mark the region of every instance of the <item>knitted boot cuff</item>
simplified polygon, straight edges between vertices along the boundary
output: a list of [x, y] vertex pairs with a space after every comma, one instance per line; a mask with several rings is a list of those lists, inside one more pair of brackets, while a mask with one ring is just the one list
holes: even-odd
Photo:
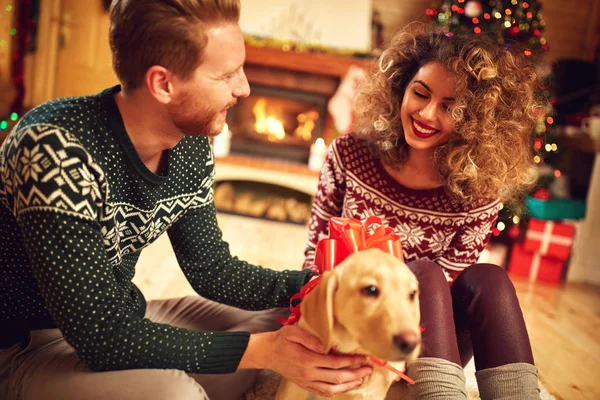
[[463, 368], [459, 365], [443, 359], [429, 357], [427, 358], [422, 358], [409, 362], [407, 366], [407, 374], [417, 382], [413, 385], [409, 385], [410, 398], [416, 400], [428, 400], [432, 399], [447, 400], [463, 400], [467, 399], [467, 395], [465, 387], [465, 380]]
[[514, 363], [482, 370], [475, 373], [481, 397], [482, 400], [540, 400], [540, 392], [538, 384], [538, 373], [537, 369], [534, 365], [527, 363]]

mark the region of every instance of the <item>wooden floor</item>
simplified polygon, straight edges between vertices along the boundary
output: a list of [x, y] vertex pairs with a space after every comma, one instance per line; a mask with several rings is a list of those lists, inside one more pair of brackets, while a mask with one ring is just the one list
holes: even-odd
[[580, 284], [552, 285], [536, 283], [532, 284], [523, 279], [513, 278], [525, 317], [531, 340], [536, 364], [540, 372], [540, 378], [550, 393], [558, 399], [571, 400], [583, 399], [590, 400], [600, 400], [600, 287]]
[[[540, 378], [549, 392], [558, 399], [571, 400], [600, 400], [600, 287], [577, 284], [569, 284], [560, 286], [536, 283], [532, 284], [521, 278], [513, 278], [528, 327], [537, 366], [540, 372]], [[258, 262], [273, 269], [299, 267], [305, 235], [301, 228], [291, 228], [282, 235], [272, 235], [272, 230], [277, 228], [278, 224], [270, 225], [249, 220], [241, 224], [238, 220], [220, 216], [219, 220], [226, 240], [230, 243], [233, 253], [248, 261]], [[167, 238], [161, 238], [142, 253], [134, 280], [149, 299], [175, 297], [194, 293], [178, 268]], [[263, 249], [268, 246], [271, 250], [281, 248], [282, 244], [272, 243], [276, 236], [297, 243], [297, 249], [285, 249], [286, 255], [278, 258], [277, 254], [270, 254], [270, 258], [262, 258], [264, 253], [252, 249]], [[270, 235], [269, 241], [260, 243], [260, 238], [254, 243], [251, 238], [260, 237], [260, 227], [264, 227]], [[259, 233], [250, 236], [245, 232], [239, 232], [240, 226]], [[298, 265], [289, 259], [289, 253], [298, 253]], [[286, 265], [281, 265], [281, 260], [286, 258]]]

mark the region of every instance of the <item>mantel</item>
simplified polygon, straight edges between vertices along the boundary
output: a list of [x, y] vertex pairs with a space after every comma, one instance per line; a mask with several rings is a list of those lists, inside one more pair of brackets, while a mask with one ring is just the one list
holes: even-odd
[[373, 64], [373, 60], [344, 56], [339, 56], [325, 53], [286, 51], [282, 49], [264, 46], [259, 47], [246, 44], [246, 64], [253, 64], [268, 67], [331, 77], [342, 78], [346, 73], [350, 65], [357, 65], [365, 69], [369, 69]]

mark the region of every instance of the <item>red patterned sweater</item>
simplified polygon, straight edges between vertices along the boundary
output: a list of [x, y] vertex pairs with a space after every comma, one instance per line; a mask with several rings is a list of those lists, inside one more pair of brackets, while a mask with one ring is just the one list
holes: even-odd
[[475, 263], [487, 242], [501, 206], [499, 199], [487, 199], [472, 205], [456, 201], [442, 188], [418, 190], [407, 188], [396, 181], [386, 172], [380, 160], [373, 157], [366, 144], [350, 133], [336, 139], [329, 150], [320, 175], [318, 189], [315, 195], [309, 227], [309, 239], [305, 252], [305, 268], [313, 265], [315, 247], [318, 240], [328, 236], [328, 222], [330, 217], [339, 216], [363, 220], [372, 215], [378, 216], [401, 237], [405, 262], [420, 259], [434, 261], [443, 268], [448, 280], [452, 281], [462, 270]]

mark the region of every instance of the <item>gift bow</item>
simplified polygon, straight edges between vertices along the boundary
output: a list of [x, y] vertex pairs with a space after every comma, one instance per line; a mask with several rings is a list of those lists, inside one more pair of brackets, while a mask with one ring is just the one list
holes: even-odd
[[[317, 245], [315, 255], [315, 263], [321, 275], [327, 271], [332, 270], [347, 257], [352, 253], [371, 248], [377, 248], [394, 256], [404, 262], [400, 239], [391, 228], [384, 226], [380, 217], [370, 216], [363, 225], [359, 220], [352, 218], [331, 217], [329, 223], [329, 238], [321, 239]], [[286, 319], [281, 317], [278, 321], [284, 325], [291, 325], [298, 322], [301, 316], [300, 304], [304, 297], [319, 284], [320, 276], [301, 287], [300, 292], [290, 298], [290, 316]], [[383, 360], [368, 356], [368, 360], [377, 365], [393, 372], [412, 385], [416, 382], [412, 379]]]
[[317, 244], [315, 256], [315, 263], [322, 275], [326, 271], [331, 270], [352, 253], [371, 248], [378, 248], [390, 254], [403, 261], [403, 257], [400, 239], [398, 235], [394, 234], [393, 228], [385, 228], [382, 221], [379, 217], [371, 216], [362, 225], [359, 220], [351, 218], [332, 217], [329, 222], [329, 238], [321, 239]]
[[[371, 248], [378, 248], [394, 256], [403, 261], [402, 249], [399, 236], [393, 233], [393, 229], [384, 227], [382, 220], [378, 217], [372, 216], [365, 221], [364, 225], [357, 219], [350, 218], [332, 217], [329, 222], [329, 229], [330, 237], [319, 241], [316, 248], [315, 257], [315, 264], [318, 268], [320, 275], [334, 268], [352, 253]], [[309, 292], [313, 290], [320, 280], [320, 277], [304, 285], [299, 292], [290, 298], [290, 316], [286, 319], [281, 317], [278, 321], [284, 325], [291, 325], [297, 322], [301, 317], [300, 303]]]

